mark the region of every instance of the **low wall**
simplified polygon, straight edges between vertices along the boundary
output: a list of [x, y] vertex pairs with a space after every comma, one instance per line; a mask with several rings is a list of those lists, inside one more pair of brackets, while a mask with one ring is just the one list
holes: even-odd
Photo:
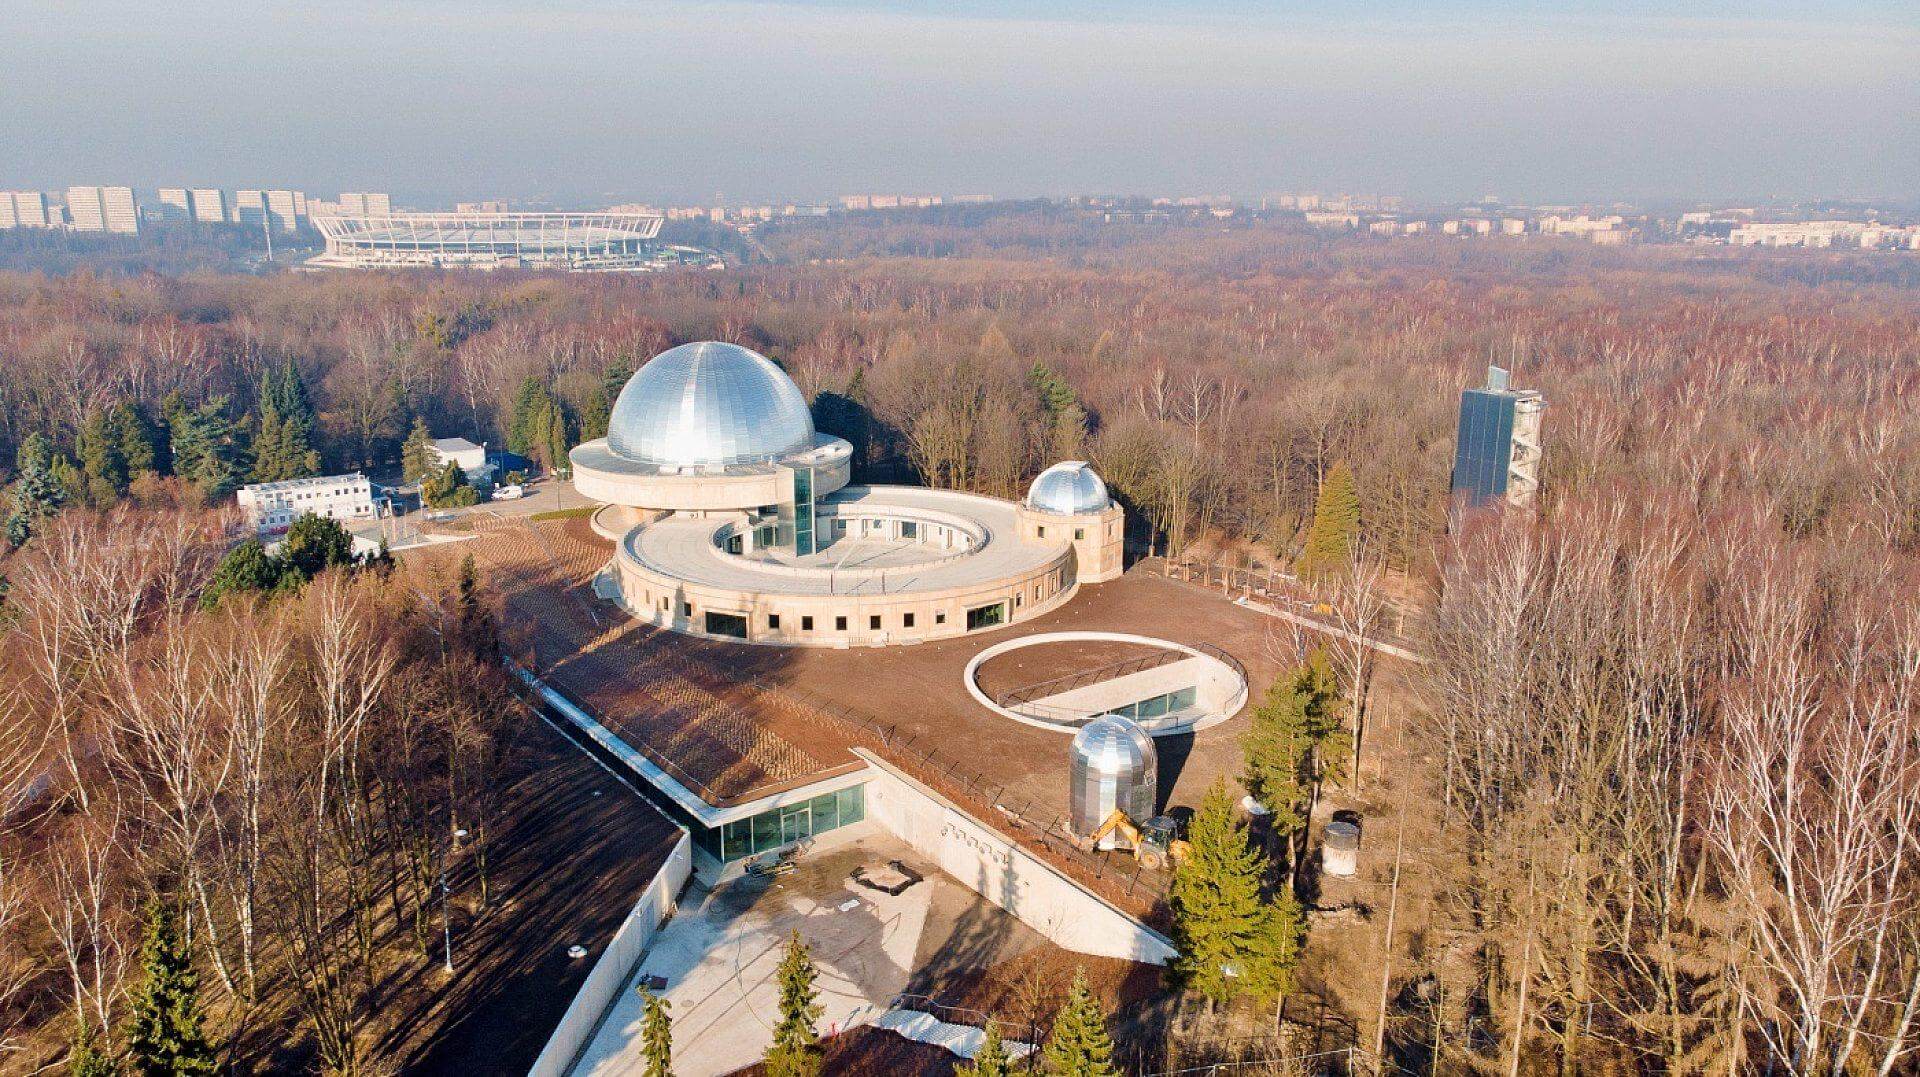
[[648, 947], [661, 924], [674, 909], [676, 898], [691, 874], [693, 863], [691, 838], [684, 829], [673, 850], [600, 955], [529, 1072], [529, 1077], [562, 1077], [572, 1068]]
[[1093, 955], [1162, 965], [1177, 953], [1168, 938], [1076, 884], [1063, 873], [877, 756], [855, 749], [875, 767], [867, 786], [867, 814], [956, 879], [1065, 949]]

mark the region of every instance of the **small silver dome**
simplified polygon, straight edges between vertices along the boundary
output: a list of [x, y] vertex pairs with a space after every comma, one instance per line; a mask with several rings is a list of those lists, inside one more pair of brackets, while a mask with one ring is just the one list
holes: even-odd
[[1031, 485], [1026, 500], [1028, 508], [1059, 515], [1080, 515], [1104, 511], [1111, 503], [1106, 485], [1088, 463], [1081, 461], [1068, 461], [1053, 465], [1041, 473]]
[[1091, 834], [1117, 807], [1139, 824], [1152, 817], [1157, 795], [1157, 753], [1151, 738], [1141, 725], [1120, 715], [1106, 714], [1093, 719], [1075, 733], [1070, 751], [1070, 824], [1076, 833]]
[[791, 379], [765, 356], [734, 344], [708, 341], [683, 345], [660, 353], [639, 369], [621, 390], [609, 419], [608, 446], [616, 456], [666, 466], [719, 466], [770, 462], [813, 445], [814, 429], [806, 401]]

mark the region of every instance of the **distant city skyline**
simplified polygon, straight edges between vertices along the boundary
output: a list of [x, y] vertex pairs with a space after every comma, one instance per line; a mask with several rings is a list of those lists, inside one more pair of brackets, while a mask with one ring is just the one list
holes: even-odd
[[0, 188], [55, 190], [72, 184], [392, 191], [397, 203], [439, 205], [482, 197], [589, 207], [642, 199], [668, 203], [826, 201], [859, 191], [1026, 196], [1354, 191], [1435, 203], [1493, 193], [1517, 202], [1856, 198], [1910, 203], [1920, 198], [1920, 10], [1883, 3], [1708, 5], [1676, 19], [1645, 5], [1576, 4], [1550, 16], [1507, 2], [1371, 5], [1349, 16], [1305, 3], [1069, 4], [963, 3], [621, 3], [603, 0], [245, 5], [233, 0], [199, 0], [175, 6], [15, 0], [0, 50], [8, 100]]

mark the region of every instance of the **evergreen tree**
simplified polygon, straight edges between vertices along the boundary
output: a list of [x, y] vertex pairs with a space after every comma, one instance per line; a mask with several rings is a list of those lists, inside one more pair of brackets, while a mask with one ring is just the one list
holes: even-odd
[[672, 1077], [671, 1046], [671, 1023], [666, 1000], [646, 991], [642, 1023], [642, 1043], [644, 1066], [644, 1077]]
[[471, 486], [465, 473], [457, 462], [449, 461], [445, 466], [429, 476], [422, 484], [421, 493], [428, 505], [435, 507], [454, 507], [469, 506], [479, 502], [478, 491]]
[[202, 1031], [202, 1014], [190, 950], [179, 929], [175, 914], [167, 901], [150, 900], [142, 950], [143, 981], [134, 994], [127, 1043], [134, 1071], [142, 1077], [183, 1077], [214, 1072], [216, 1065], [215, 1050]]
[[1113, 1046], [1104, 1014], [1086, 981], [1084, 970], [1077, 970], [1065, 1005], [1057, 1015], [1043, 1053], [1046, 1072], [1054, 1077], [1118, 1077], [1119, 1071], [1111, 1061]]
[[187, 408], [184, 404], [168, 413], [169, 436], [174, 459], [174, 473], [193, 484], [205, 498], [212, 500], [224, 497], [236, 488], [245, 472], [232, 421], [227, 417], [228, 397], [215, 396], [197, 408]]
[[402, 447], [403, 476], [407, 483], [419, 483], [437, 470], [437, 458], [430, 447], [433, 440], [430, 430], [423, 417], [417, 416]]
[[982, 1043], [969, 1064], [956, 1067], [955, 1077], [1009, 1077], [1011, 1070], [1011, 1062], [996, 1021], [989, 1019], [986, 1024]]
[[623, 358], [608, 365], [599, 381], [591, 386], [580, 405], [579, 436], [582, 441], [606, 437], [609, 428], [612, 406], [633, 371], [631, 363]]
[[69, 1077], [117, 1077], [119, 1070], [117, 1062], [102, 1046], [88, 1023], [83, 1017], [78, 1023], [68, 1053], [67, 1070]]
[[1297, 574], [1309, 579], [1322, 579], [1343, 572], [1349, 563], [1360, 535], [1361, 511], [1352, 471], [1344, 461], [1335, 463], [1321, 484], [1317, 494], [1312, 525], [1303, 550], [1296, 564]]
[[128, 478], [126, 462], [121, 452], [120, 439], [107, 409], [96, 409], [83, 422], [75, 444], [85, 482], [85, 501], [96, 507], [105, 507], [114, 503], [127, 490]]
[[1302, 664], [1277, 680], [1253, 713], [1250, 727], [1242, 742], [1246, 763], [1245, 783], [1252, 796], [1270, 811], [1274, 831], [1286, 837], [1291, 863], [1298, 833], [1306, 827], [1321, 785], [1343, 779], [1351, 748], [1350, 735], [1343, 724], [1344, 706], [1330, 661], [1324, 649], [1315, 646]]
[[66, 502], [66, 491], [56, 479], [50, 467], [54, 457], [51, 445], [43, 434], [36, 431], [25, 439], [16, 454], [17, 478], [10, 492], [11, 511], [5, 523], [6, 541], [14, 548], [24, 545], [40, 522], [57, 514]]
[[1173, 937], [1178, 954], [1168, 970], [1174, 981], [1198, 990], [1213, 1004], [1243, 995], [1269, 1000], [1289, 990], [1301, 943], [1299, 908], [1288, 891], [1271, 904], [1262, 900], [1261, 891], [1268, 864], [1265, 857], [1249, 845], [1245, 828], [1234, 816], [1231, 798], [1223, 781], [1210, 788], [1190, 826], [1188, 857], [1176, 867], [1169, 897], [1173, 916]]
[[809, 949], [794, 930], [777, 971], [780, 1020], [776, 1026], [766, 1060], [768, 1077], [817, 1077], [821, 1068], [821, 1052], [814, 1024], [824, 1010], [818, 1001], [815, 983], [817, 975]]
[[468, 552], [461, 562], [456, 588], [456, 613], [460, 638], [475, 655], [483, 660], [493, 659], [499, 654], [499, 642], [497, 628], [492, 614], [483, 600], [479, 575], [473, 555]]
[[303, 383], [290, 357], [278, 373], [270, 369], [263, 375], [259, 394], [260, 426], [255, 438], [253, 476], [256, 481], [267, 482], [306, 477], [319, 474], [319, 456], [313, 445], [314, 415]]
[[[352, 539], [341, 524], [333, 519], [307, 513], [298, 518], [288, 530], [280, 556], [286, 576], [291, 576], [296, 583], [312, 579], [327, 569], [353, 565]], [[287, 585], [285, 577], [276, 583]]]
[[128, 401], [120, 401], [110, 413], [110, 422], [119, 443], [119, 452], [130, 480], [144, 472], [160, 473], [162, 464], [160, 438], [157, 428], [142, 408]]
[[532, 458], [538, 435], [534, 423], [534, 417], [550, 394], [543, 380], [530, 376], [523, 381], [517, 390], [510, 410], [507, 434], [507, 448], [511, 453]]
[[266, 593], [276, 589], [285, 570], [283, 564], [268, 554], [263, 544], [258, 539], [249, 539], [240, 543], [221, 560], [201, 597], [200, 603], [203, 609], [212, 609], [229, 594]]

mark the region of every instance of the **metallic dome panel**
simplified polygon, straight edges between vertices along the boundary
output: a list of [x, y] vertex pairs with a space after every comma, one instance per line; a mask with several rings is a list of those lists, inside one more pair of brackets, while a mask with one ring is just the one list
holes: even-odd
[[622, 388], [609, 419], [608, 444], [615, 456], [666, 467], [704, 467], [767, 463], [812, 446], [815, 431], [805, 399], [790, 378], [765, 356], [734, 344], [708, 341], [678, 346], [653, 357]]
[[1090, 465], [1082, 461], [1069, 461], [1057, 464], [1043, 471], [1032, 483], [1026, 499], [1027, 506], [1035, 510], [1061, 515], [1080, 515], [1104, 511], [1111, 503], [1106, 485]]
[[1087, 835], [1097, 828], [1115, 808], [1123, 811], [1138, 824], [1153, 816], [1157, 791], [1157, 752], [1150, 736], [1138, 723], [1119, 715], [1109, 714], [1095, 718], [1075, 732], [1070, 751], [1070, 824], [1076, 834]]

